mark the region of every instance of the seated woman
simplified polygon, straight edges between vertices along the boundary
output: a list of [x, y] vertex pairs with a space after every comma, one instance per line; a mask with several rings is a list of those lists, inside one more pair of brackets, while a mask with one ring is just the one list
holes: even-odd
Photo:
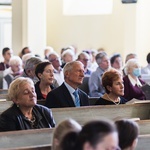
[[59, 123], [57, 127], [55, 128], [53, 137], [53, 141], [52, 148], [54, 150], [58, 150], [59, 148], [59, 144], [60, 146], [61, 141], [66, 134], [72, 131], [78, 132], [81, 131], [81, 125], [76, 122], [75, 120], [71, 119], [67, 119]]
[[128, 100], [129, 101], [134, 98], [141, 100], [145, 100], [146, 98], [145, 94], [144, 93], [141, 88], [145, 83], [144, 81], [139, 78], [141, 74], [141, 69], [137, 59], [131, 59], [126, 63], [125, 70], [125, 71], [127, 75], [123, 78], [124, 82], [124, 98]]
[[92, 121], [84, 125], [81, 131], [79, 132], [70, 132], [64, 136], [64, 137], [60, 144], [60, 149], [58, 150], [119, 150], [118, 143], [118, 135], [115, 127], [113, 123], [106, 121], [104, 121], [100, 120], [102, 121]]
[[35, 73], [39, 80], [35, 85], [35, 90], [37, 95], [37, 99], [39, 100], [42, 99], [46, 99], [48, 93], [53, 89], [54, 89], [53, 83], [54, 81], [54, 69], [51, 63], [46, 61], [47, 62], [42, 62], [36, 66]]
[[121, 96], [125, 95], [124, 94], [124, 86], [123, 82], [122, 75], [120, 72], [115, 69], [111, 69], [107, 71], [103, 74], [102, 79], [102, 84], [105, 89], [106, 93], [96, 101], [96, 105], [113, 105], [124, 104], [126, 103], [126, 99], [122, 98]]
[[37, 100], [35, 90], [33, 81], [31, 79], [22, 77], [19, 77], [11, 83], [8, 92], [8, 96], [10, 100], [14, 102], [14, 104], [0, 115], [0, 131], [4, 131], [23, 130], [31, 129], [48, 128], [55, 127], [55, 123], [53, 118], [51, 110], [43, 106], [39, 105], [36, 104]]
[[137, 123], [133, 121], [129, 120], [120, 120], [115, 122], [118, 132], [119, 140], [119, 145], [121, 149], [122, 150], [134, 150], [136, 147], [138, 140], [138, 133], [139, 131]]

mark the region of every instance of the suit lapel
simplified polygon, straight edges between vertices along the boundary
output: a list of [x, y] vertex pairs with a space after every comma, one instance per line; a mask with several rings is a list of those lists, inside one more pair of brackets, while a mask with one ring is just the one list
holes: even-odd
[[67, 88], [63, 82], [62, 87], [62, 89], [64, 98], [63, 99], [65, 104], [66, 102], [69, 106], [74, 107], [75, 107], [75, 105], [71, 96]]

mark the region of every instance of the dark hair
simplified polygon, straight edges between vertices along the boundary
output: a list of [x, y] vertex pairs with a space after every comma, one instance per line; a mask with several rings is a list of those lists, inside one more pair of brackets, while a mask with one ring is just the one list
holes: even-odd
[[118, 132], [119, 140], [119, 145], [121, 149], [124, 149], [129, 147], [132, 146], [133, 142], [138, 136], [138, 126], [136, 122], [129, 120], [125, 120], [126, 119], [122, 120], [119, 120], [115, 122]]
[[102, 77], [102, 84], [106, 91], [107, 94], [108, 92], [108, 95], [110, 91], [107, 89], [107, 86], [112, 86], [114, 81], [123, 76], [122, 75], [118, 70], [117, 72], [117, 70], [112, 68], [112, 69], [109, 70], [104, 73]]
[[149, 65], [150, 63], [150, 53], [148, 53], [147, 57], [147, 61]]
[[2, 54], [3, 55], [5, 55], [6, 52], [10, 50], [10, 48], [6, 47], [4, 49], [3, 47]]
[[89, 142], [91, 146], [95, 148], [99, 142], [101, 142], [105, 136], [111, 133], [116, 132], [116, 129], [114, 124], [110, 122], [106, 121], [98, 120], [100, 121], [92, 121], [84, 125], [81, 131], [79, 132], [70, 132], [66, 134], [60, 144], [61, 149], [64, 150], [82, 150], [85, 143], [88, 142]]
[[96, 61], [98, 65], [100, 64], [103, 58], [104, 57], [108, 55], [103, 51], [101, 52], [99, 52], [95, 57]]
[[114, 54], [110, 59], [111, 66], [113, 63], [114, 63], [116, 58], [121, 57], [121, 55], [119, 54]]
[[76, 131], [72, 131], [68, 132], [63, 138], [62, 141], [60, 141], [59, 149], [62, 150], [79, 150], [78, 145], [78, 134], [80, 134]]
[[30, 47], [24, 47], [21, 52], [21, 55], [24, 55], [25, 54], [25, 50], [29, 48]]
[[115, 124], [111, 124], [113, 123], [106, 121], [102, 121], [102, 120], [100, 121], [92, 121], [88, 123], [84, 126], [83, 127], [80, 133], [79, 132], [79, 136], [80, 148], [82, 149], [85, 142], [89, 142], [91, 145], [91, 146], [95, 147], [100, 141], [102, 141], [105, 136], [111, 133], [116, 131], [116, 129], [114, 125]]
[[35, 75], [40, 79], [38, 76], [38, 73], [43, 73], [46, 66], [51, 65], [51, 62], [45, 61], [47, 62], [42, 62], [37, 65], [35, 69]]

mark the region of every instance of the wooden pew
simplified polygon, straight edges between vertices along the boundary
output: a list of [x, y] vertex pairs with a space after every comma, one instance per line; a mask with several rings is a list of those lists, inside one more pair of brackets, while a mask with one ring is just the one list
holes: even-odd
[[45, 128], [45, 129], [25, 130], [17, 131], [4, 132], [0, 132], [0, 149], [24, 149], [22, 150], [29, 149], [27, 150], [35, 149], [37, 150], [37, 148], [40, 149], [45, 150], [50, 149], [52, 141], [53, 133], [54, 129], [49, 129]]
[[[20, 131], [2, 132], [0, 134], [0, 149], [15, 150], [50, 150], [51, 148], [53, 133], [54, 129], [37, 129], [35, 130], [24, 130]], [[137, 148], [136, 150], [149, 150], [150, 144], [150, 134], [146, 135], [139, 135], [139, 139], [138, 143]]]
[[0, 94], [0, 99], [6, 99], [7, 101], [8, 97], [8, 94]]
[[0, 94], [8, 94], [8, 89], [0, 89]]
[[0, 114], [12, 105], [14, 103], [11, 101], [7, 101], [3, 100], [5, 101], [0, 101]]
[[146, 103], [148, 104], [133, 104], [119, 105], [115, 105], [97, 106], [93, 106], [74, 108], [76, 107], [66, 108], [53, 108], [52, 110], [54, 118], [57, 124], [63, 120], [67, 118], [72, 118], [79, 122], [82, 126], [86, 122], [90, 120], [97, 119], [106, 119], [117, 120], [123, 118], [140, 118], [141, 120], [145, 120], [150, 118], [150, 103]]
[[141, 121], [137, 121], [137, 122], [139, 126], [139, 130], [140, 130], [139, 134], [143, 135], [148, 134], [150, 134], [150, 120], [139, 120]]
[[136, 150], [150, 150], [150, 134], [146, 134], [148, 135], [139, 135], [138, 142]]

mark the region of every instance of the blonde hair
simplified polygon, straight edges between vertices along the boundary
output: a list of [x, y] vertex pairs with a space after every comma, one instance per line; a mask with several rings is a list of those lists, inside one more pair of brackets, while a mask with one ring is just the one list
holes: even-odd
[[[53, 141], [52, 150], [57, 150], [57, 149], [59, 146], [59, 144], [63, 138], [68, 132], [75, 131], [81, 131], [81, 125], [74, 120], [72, 119], [67, 119], [65, 120], [58, 124], [59, 125], [55, 128], [53, 136]], [[58, 142], [58, 146], [55, 142], [56, 139]]]
[[34, 85], [33, 81], [29, 78], [22, 77], [18, 77], [18, 78], [11, 82], [10, 86], [8, 90], [8, 99], [14, 101], [12, 100], [17, 99], [17, 97], [20, 92], [22, 86], [28, 83], [34, 86]]

